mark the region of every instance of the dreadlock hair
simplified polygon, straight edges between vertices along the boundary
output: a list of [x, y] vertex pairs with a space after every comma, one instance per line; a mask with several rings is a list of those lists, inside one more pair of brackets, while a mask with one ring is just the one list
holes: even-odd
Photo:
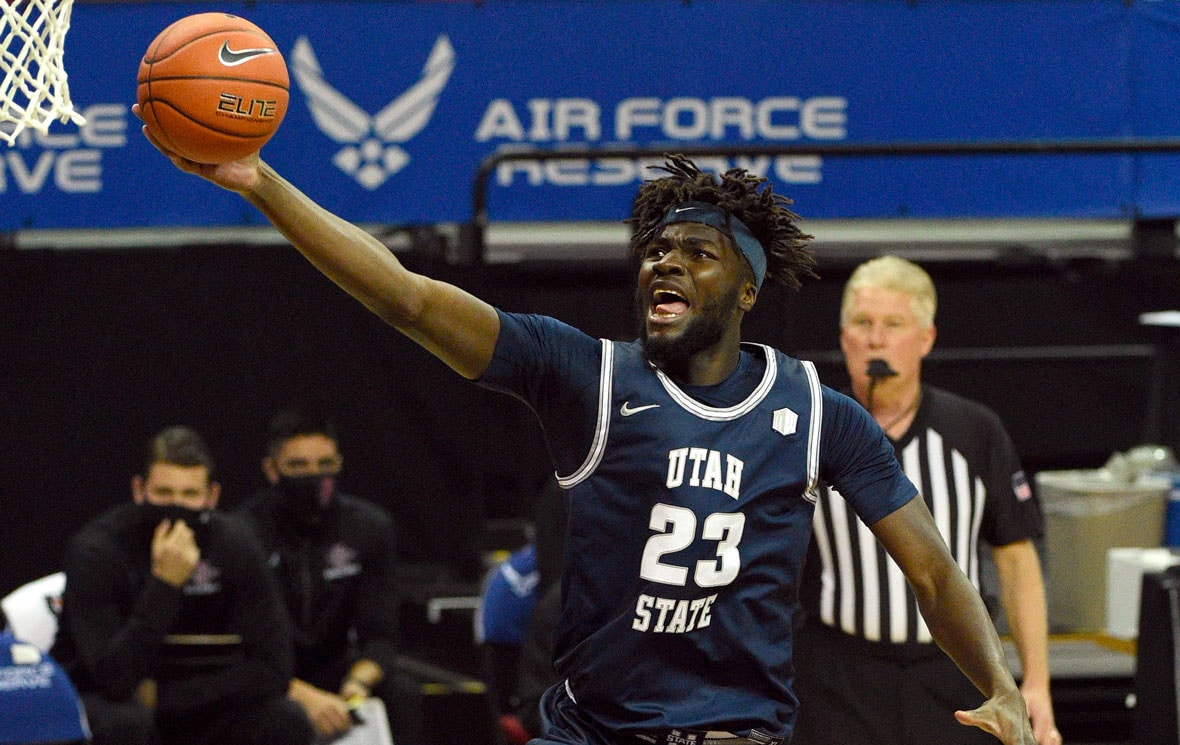
[[648, 243], [658, 236], [663, 218], [670, 207], [681, 202], [697, 201], [716, 205], [744, 223], [763, 246], [767, 259], [766, 278], [797, 290], [803, 277], [815, 277], [815, 258], [806, 243], [814, 237], [803, 233], [796, 223], [800, 217], [785, 207], [793, 201], [775, 193], [766, 177], [758, 177], [741, 168], [732, 168], [718, 178], [701, 171], [693, 161], [681, 154], [665, 154], [665, 165], [652, 167], [670, 174], [648, 182], [641, 187], [633, 205], [632, 216], [625, 221], [634, 225], [631, 243], [632, 254], [640, 255]]

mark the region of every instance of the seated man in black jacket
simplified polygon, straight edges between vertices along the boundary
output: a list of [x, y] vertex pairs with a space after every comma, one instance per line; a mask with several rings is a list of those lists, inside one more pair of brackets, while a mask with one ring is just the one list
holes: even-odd
[[319, 414], [290, 408], [277, 413], [270, 422], [267, 451], [261, 465], [270, 487], [243, 505], [240, 512], [253, 524], [276, 575], [295, 629], [295, 675], [289, 684], [289, 696], [303, 706], [320, 737], [339, 735], [350, 727], [349, 700], [377, 695], [385, 704], [394, 741], [399, 745], [419, 745], [421, 738], [419, 687], [396, 672], [398, 603], [395, 580], [396, 561], [394, 528], [390, 516], [376, 504], [337, 491], [337, 479], [343, 464], [335, 424]]
[[83, 527], [70, 541], [65, 560], [66, 588], [59, 631], [52, 653], [70, 675], [81, 696], [92, 729], [94, 745], [164, 742], [170, 745], [302, 745], [313, 741], [313, 731], [304, 713], [284, 696], [292, 669], [290, 624], [255, 537], [240, 520], [214, 512], [220, 488], [211, 478], [213, 462], [201, 436], [187, 427], [170, 427], [151, 439], [143, 472], [131, 479], [133, 501], [113, 508]]

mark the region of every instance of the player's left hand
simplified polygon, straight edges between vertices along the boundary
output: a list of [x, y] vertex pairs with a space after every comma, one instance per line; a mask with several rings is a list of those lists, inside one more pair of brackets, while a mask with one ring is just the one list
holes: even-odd
[[1028, 716], [1023, 696], [1017, 688], [986, 700], [979, 708], [967, 711], [955, 711], [955, 717], [961, 724], [978, 727], [991, 734], [1007, 745], [1037, 745]]

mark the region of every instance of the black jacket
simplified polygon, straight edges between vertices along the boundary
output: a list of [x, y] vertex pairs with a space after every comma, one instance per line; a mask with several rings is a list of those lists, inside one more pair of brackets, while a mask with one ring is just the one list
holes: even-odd
[[360, 657], [372, 660], [389, 675], [396, 665], [398, 621], [398, 598], [396, 584], [395, 536], [392, 521], [385, 511], [366, 500], [338, 493], [319, 524], [309, 530], [294, 526], [279, 507], [279, 493], [269, 489], [243, 504], [239, 511], [253, 524], [271, 566], [276, 575], [295, 629], [296, 677], [335, 691], [350, 662]]
[[[292, 673], [291, 632], [276, 586], [250, 528], [237, 518], [212, 511], [206, 524], [195, 528], [202, 559], [184, 587], [177, 588], [153, 576], [149, 568], [153, 527], [133, 502], [108, 511], [81, 529], [69, 542], [64, 564], [66, 583], [59, 632], [52, 652], [81, 692], [100, 692], [112, 701], [128, 701], [143, 678], [158, 680], [158, 718], [187, 718], [285, 693]], [[218, 639], [218, 644], [179, 644], [176, 635]], [[233, 637], [241, 638], [237, 644], [225, 641]]]

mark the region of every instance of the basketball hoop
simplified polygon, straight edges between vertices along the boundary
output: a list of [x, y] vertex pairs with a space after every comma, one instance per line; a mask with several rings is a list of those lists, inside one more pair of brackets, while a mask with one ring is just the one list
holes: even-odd
[[0, 87], [0, 137], [12, 145], [24, 127], [30, 127], [44, 134], [53, 120], [81, 125], [85, 123], [84, 117], [74, 111], [70, 98], [63, 61], [64, 41], [69, 28], [73, 0], [0, 0], [0, 73], [4, 74]]

